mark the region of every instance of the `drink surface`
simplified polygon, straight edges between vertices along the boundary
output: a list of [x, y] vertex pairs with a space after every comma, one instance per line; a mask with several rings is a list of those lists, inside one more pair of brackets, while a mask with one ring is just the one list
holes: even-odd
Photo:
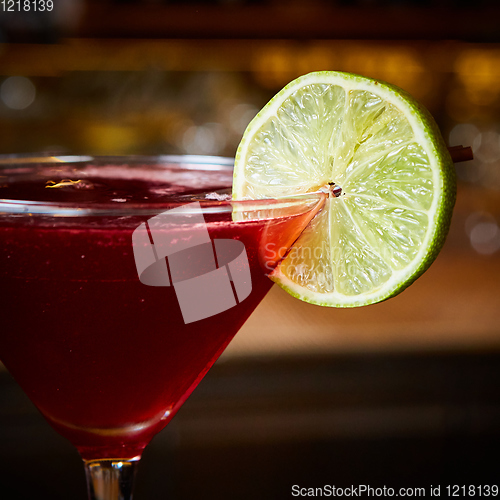
[[[266, 276], [262, 260], [262, 246], [274, 236], [291, 243], [315, 213], [318, 202], [269, 218], [262, 210], [245, 217], [252, 220], [236, 220], [228, 201], [204, 202], [206, 227], [211, 239], [239, 239], [245, 246], [252, 279], [252, 293], [236, 306], [217, 315], [185, 325], [173, 287], [146, 286], [139, 281], [132, 246], [132, 232], [153, 214], [194, 199], [189, 195], [230, 186], [231, 170], [225, 169], [209, 173], [194, 169], [186, 172], [176, 168], [163, 168], [160, 177], [143, 174], [114, 165], [87, 166], [75, 176], [64, 170], [17, 176], [16, 180], [7, 172], [7, 180], [0, 189], [0, 198], [16, 201], [29, 199], [46, 207], [38, 210], [52, 213], [5, 213], [0, 216], [0, 286], [9, 292], [3, 301], [3, 332], [0, 338], [0, 358], [27, 394], [56, 429], [75, 444], [85, 459], [138, 457], [153, 435], [167, 424], [273, 284]], [[166, 236], [174, 238], [202, 230], [194, 226], [164, 229]], [[72, 210], [78, 207], [84, 215], [74, 215]], [[141, 170], [151, 173], [149, 165]]]

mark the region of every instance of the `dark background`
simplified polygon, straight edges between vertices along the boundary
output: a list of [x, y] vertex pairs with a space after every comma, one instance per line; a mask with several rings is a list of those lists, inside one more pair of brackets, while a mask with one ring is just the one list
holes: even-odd
[[[363, 74], [399, 85], [423, 102], [432, 111], [448, 144], [473, 146], [475, 160], [457, 165], [459, 195], [451, 231], [443, 252], [428, 272], [403, 294], [387, 302], [359, 310], [326, 310], [298, 302], [279, 290], [273, 290], [177, 416], [146, 450], [138, 477], [136, 499], [291, 499], [292, 484], [308, 487], [366, 485], [397, 487], [426, 487], [451, 484], [499, 484], [500, 415], [500, 329], [499, 325], [500, 229], [500, 10], [497, 1], [248, 1], [111, 1], [55, 0], [52, 13], [0, 12], [0, 154], [39, 152], [101, 154], [157, 154], [174, 153], [234, 155], [245, 126], [267, 100], [292, 79], [308, 71], [333, 69]], [[0, 371], [0, 499], [85, 499], [85, 481], [78, 453], [49, 427], [5, 371]]]

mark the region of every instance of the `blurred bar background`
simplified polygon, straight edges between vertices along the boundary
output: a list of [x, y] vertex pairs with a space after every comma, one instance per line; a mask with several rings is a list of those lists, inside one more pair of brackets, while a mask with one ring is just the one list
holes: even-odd
[[[406, 89], [430, 109], [449, 145], [473, 146], [474, 160], [456, 165], [460, 191], [450, 234], [442, 254], [425, 275], [401, 295], [382, 304], [354, 310], [331, 310], [305, 304], [274, 288], [169, 427], [147, 448], [139, 479], [137, 499], [290, 499], [292, 484], [315, 488], [324, 485], [423, 486], [453, 484], [491, 484], [498, 479], [500, 436], [500, 37], [500, 6], [496, 0], [385, 0], [181, 0], [117, 1], [53, 0], [51, 12], [7, 12], [0, 1], [0, 154], [44, 152], [98, 154], [203, 154], [233, 156], [247, 124], [265, 103], [291, 79], [313, 70], [342, 70], [385, 80]], [[85, 498], [84, 480], [77, 453], [47, 425], [6, 372], [0, 372], [0, 497], [15, 500], [31, 498]], [[29, 464], [36, 466], [38, 476], [25, 476]]]

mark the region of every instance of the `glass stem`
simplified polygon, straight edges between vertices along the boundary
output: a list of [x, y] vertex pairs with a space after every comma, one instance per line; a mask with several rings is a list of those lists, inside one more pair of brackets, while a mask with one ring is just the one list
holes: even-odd
[[87, 481], [89, 500], [132, 500], [132, 493], [135, 474], [139, 460], [132, 460], [106, 459], [108, 460], [94, 460], [84, 461]]

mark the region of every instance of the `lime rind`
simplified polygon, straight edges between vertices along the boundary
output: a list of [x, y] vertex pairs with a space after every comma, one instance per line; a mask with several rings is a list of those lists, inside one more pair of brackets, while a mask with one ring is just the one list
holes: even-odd
[[[343, 197], [330, 199], [322, 212], [304, 232], [271, 278], [293, 295], [311, 303], [340, 307], [351, 307], [379, 302], [397, 294], [409, 285], [427, 269], [442, 248], [450, 222], [456, 191], [453, 163], [431, 114], [405, 92], [389, 84], [355, 75], [336, 72], [319, 72], [306, 75], [290, 83], [267, 104], [248, 126], [236, 154], [233, 193], [234, 198], [254, 198], [277, 197], [312, 191], [332, 181], [343, 187]], [[322, 250], [312, 258], [296, 252], [318, 248]]]

